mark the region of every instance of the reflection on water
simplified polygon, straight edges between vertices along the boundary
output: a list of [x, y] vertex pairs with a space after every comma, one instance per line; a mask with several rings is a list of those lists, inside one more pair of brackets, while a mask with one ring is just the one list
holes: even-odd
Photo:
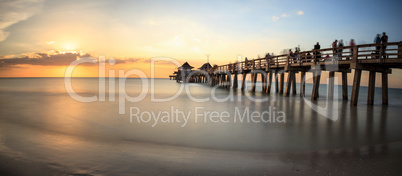
[[[233, 97], [233, 101], [217, 102], [210, 96], [211, 87], [193, 84], [187, 84], [192, 96], [196, 98], [211, 98], [205, 102], [195, 102], [190, 100], [186, 92], [182, 92], [178, 97], [168, 102], [152, 102], [150, 93], [140, 102], [126, 102], [126, 114], [118, 115], [119, 101], [112, 101], [83, 103], [75, 101], [63, 91], [63, 79], [0, 79], [0, 107], [1, 153], [10, 153], [10, 149], [23, 154], [27, 158], [52, 162], [63, 162], [72, 167], [101, 160], [105, 164], [110, 164], [114, 161], [124, 162], [126, 156], [139, 155], [138, 151], [144, 151], [148, 157], [151, 150], [147, 144], [159, 146], [153, 148], [186, 147], [204, 149], [215, 149], [229, 151], [277, 153], [284, 158], [307, 155], [311, 161], [309, 167], [315, 168], [318, 160], [324, 156], [365, 156], [388, 155], [389, 144], [398, 144], [402, 138], [402, 120], [399, 116], [402, 98], [400, 98], [401, 90], [394, 89], [390, 91], [391, 102], [389, 106], [376, 105], [372, 106], [360, 105], [356, 107], [350, 107], [348, 102], [338, 100], [339, 117], [335, 122], [317, 113], [311, 108], [297, 95], [285, 97], [273, 93], [268, 96], [260, 92], [251, 93], [238, 90], [216, 89], [215, 94], [217, 98]], [[269, 109], [276, 112], [283, 111], [286, 115], [286, 123], [242, 123], [230, 121], [229, 123], [216, 123], [199, 121], [195, 122], [196, 116], [194, 110], [198, 107], [202, 107], [205, 112], [213, 111], [230, 113], [230, 118], [236, 117], [236, 110], [244, 112], [247, 107], [250, 113], [255, 112], [263, 112]], [[183, 127], [183, 122], [159, 123], [154, 127], [149, 123], [130, 122], [129, 107], [138, 107], [141, 111], [154, 112], [166, 111], [170, 112], [172, 107], [186, 113], [190, 113], [190, 121]], [[162, 98], [170, 97], [175, 94], [182, 84], [167, 80], [160, 79], [155, 81], [155, 98]], [[75, 79], [73, 85], [81, 91], [81, 95], [96, 95], [98, 81], [94, 79]], [[126, 84], [127, 92], [134, 96], [141, 90], [137, 79], [129, 79]], [[270, 101], [260, 102], [250, 101], [249, 95], [255, 98], [267, 97]], [[325, 99], [320, 99], [317, 104], [322, 104]], [[98, 153], [110, 153], [107, 157]], [[325, 95], [324, 91], [319, 95]], [[75, 158], [84, 158], [79, 160]]]

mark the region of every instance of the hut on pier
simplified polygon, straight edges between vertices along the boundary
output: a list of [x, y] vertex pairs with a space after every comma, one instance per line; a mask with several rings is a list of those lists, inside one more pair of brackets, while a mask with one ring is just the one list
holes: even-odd
[[187, 63], [189, 62], [185, 62], [181, 67], [178, 67], [177, 81], [178, 82], [182, 81], [185, 82], [186, 82], [187, 78], [190, 74], [193, 71], [191, 70], [195, 67], [192, 67], [192, 66]]
[[199, 68], [197, 69], [201, 70], [208, 71], [213, 68], [212, 67], [210, 64], [210, 63], [206, 63], [204, 64]]

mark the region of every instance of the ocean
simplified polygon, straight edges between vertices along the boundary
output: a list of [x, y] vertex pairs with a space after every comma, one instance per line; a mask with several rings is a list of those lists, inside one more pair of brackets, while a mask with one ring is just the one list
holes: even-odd
[[[360, 156], [388, 156], [395, 149], [401, 150], [402, 126], [402, 89], [389, 89], [389, 105], [381, 105], [381, 88], [376, 88], [375, 102], [373, 106], [367, 106], [367, 87], [361, 87], [359, 101], [357, 107], [350, 107], [350, 101], [342, 101], [341, 87], [337, 86], [337, 97], [330, 103], [333, 108], [328, 109], [326, 95], [326, 85], [320, 85], [320, 96], [317, 102], [310, 102], [312, 84], [306, 84], [306, 99], [291, 93], [289, 97], [280, 96], [273, 90], [269, 95], [262, 92], [260, 83], [256, 92], [211, 87], [205, 84], [195, 83], [180, 83], [167, 79], [126, 79], [100, 80], [96, 78], [72, 78], [71, 84], [73, 89], [66, 91], [64, 78], [0, 78], [0, 154], [3, 161], [0, 165], [4, 173], [12, 173], [16, 170], [25, 170], [21, 167], [9, 168], [7, 162], [25, 163], [35, 174], [35, 168], [43, 168], [62, 175], [77, 174], [100, 175], [128, 175], [134, 173], [141, 175], [165, 173], [169, 175], [194, 174], [210, 171], [221, 173], [212, 163], [220, 163], [222, 158], [226, 158], [229, 163], [221, 167], [229, 169], [233, 166], [242, 165], [244, 173], [248, 173], [249, 168], [273, 164], [259, 156], [275, 155], [284, 156], [283, 163], [292, 160], [291, 154], [308, 154], [321, 152], [342, 153], [350, 153]], [[299, 168], [310, 168], [309, 164], [303, 163]], [[313, 107], [309, 102], [320, 106], [321, 110]], [[202, 164], [205, 171], [196, 166]], [[352, 89], [349, 85], [349, 98]], [[240, 158], [238, 162], [234, 156]], [[211, 161], [215, 156], [220, 156]]]

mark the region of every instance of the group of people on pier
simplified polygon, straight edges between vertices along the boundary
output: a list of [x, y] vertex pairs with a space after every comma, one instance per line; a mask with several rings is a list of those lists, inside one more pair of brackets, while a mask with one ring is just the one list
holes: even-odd
[[[344, 52], [344, 43], [342, 39], [340, 40], [335, 40], [332, 44], [332, 59], [329, 54], [326, 54], [324, 58], [323, 56], [319, 50], [321, 49], [319, 42], [317, 42], [314, 46], [313, 53], [316, 59], [318, 60], [327, 61], [331, 60], [335, 61], [342, 60], [344, 57], [346, 61], [350, 59], [350, 57], [346, 56], [345, 58], [343, 54]], [[301, 47], [296, 47], [294, 52], [293, 53], [292, 49], [288, 49], [289, 63], [298, 63], [298, 61], [302, 58], [306, 60], [305, 62], [311, 62], [312, 56], [311, 52], [303, 53], [301, 55], [300, 48]], [[379, 33], [374, 40], [374, 43], [378, 45], [376, 45], [376, 50], [375, 54], [377, 54], [377, 58], [381, 55], [384, 59], [385, 57], [386, 45], [388, 41], [388, 37], [385, 32], [383, 32], [381, 37]], [[349, 56], [353, 56], [354, 50], [354, 46], [356, 46], [355, 40], [351, 39], [349, 44], [350, 54]], [[268, 52], [265, 57], [267, 65], [270, 62], [272, 66], [276, 63], [272, 62], [273, 58]], [[246, 58], [246, 62], [248, 61]]]
[[384, 59], [385, 55], [385, 51], [387, 46], [385, 44], [389, 43], [388, 42], [388, 37], [385, 32], [383, 32], [381, 38], [379, 33], [378, 35], [377, 33], [377, 35], [374, 40], [374, 43], [377, 44], [376, 49], [375, 55], [376, 53], [376, 55], [380, 55], [380, 52]]
[[[356, 46], [355, 40], [351, 39], [347, 48], [351, 52], [344, 52], [344, 43], [342, 39], [340, 40], [335, 40], [332, 43], [332, 57], [330, 57], [330, 53], [326, 53], [322, 54], [320, 51], [321, 47], [319, 42], [316, 43], [313, 50], [308, 52], [301, 52], [300, 47], [295, 47], [294, 53], [291, 48], [288, 51], [288, 62], [291, 64], [296, 63], [307, 62], [313, 62], [313, 58], [319, 61], [332, 61], [336, 62], [339, 60], [349, 60], [354, 54], [354, 46]], [[374, 40], [374, 43], [378, 45], [374, 46], [376, 47], [375, 53], [371, 53], [378, 59], [381, 55], [385, 58], [386, 45], [388, 41], [388, 37], [384, 31], [381, 37], [379, 33]], [[267, 53], [265, 56], [265, 65], [273, 65], [277, 64], [275, 58], [274, 54]], [[249, 61], [247, 57], [245, 57], [244, 64], [245, 67], [253, 67], [254, 62]], [[236, 63], [227, 65], [230, 70], [237, 69], [238, 65], [238, 61]], [[343, 53], [350, 53], [346, 55]], [[384, 58], [380, 58], [381, 60]]]

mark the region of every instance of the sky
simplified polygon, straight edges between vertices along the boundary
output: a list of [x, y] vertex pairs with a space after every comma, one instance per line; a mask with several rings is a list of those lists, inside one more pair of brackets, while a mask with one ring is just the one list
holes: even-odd
[[[157, 1], [117, 0], [110, 1], [104, 0], [0, 0], [0, 77], [63, 77], [67, 65], [78, 58], [96, 59], [100, 56], [116, 59], [117, 63], [109, 68], [128, 70], [134, 68], [143, 70], [148, 76], [150, 68], [150, 59], [159, 57], [176, 59], [181, 63], [188, 61], [192, 66], [199, 67], [206, 61], [206, 54], [210, 54], [210, 62], [218, 65], [236, 61], [238, 56], [252, 58], [263, 56], [268, 52], [278, 54], [284, 49], [300, 46], [301, 50], [310, 50], [316, 42], [320, 42], [322, 48], [328, 48], [334, 39], [344, 39], [346, 46], [352, 37], [359, 44], [371, 43], [377, 33], [387, 32], [390, 42], [402, 41], [401, 7], [402, 1], [341, 0], [337, 1], [312, 0], [304, 1], [272, 0], [202, 1], [182, 0]], [[74, 76], [94, 77], [98, 75], [97, 66], [95, 64], [82, 66], [74, 72]], [[155, 75], [159, 77], [167, 77], [176, 66], [168, 63], [162, 63], [158, 65], [160, 71]], [[402, 75], [397, 69], [396, 73]]]

